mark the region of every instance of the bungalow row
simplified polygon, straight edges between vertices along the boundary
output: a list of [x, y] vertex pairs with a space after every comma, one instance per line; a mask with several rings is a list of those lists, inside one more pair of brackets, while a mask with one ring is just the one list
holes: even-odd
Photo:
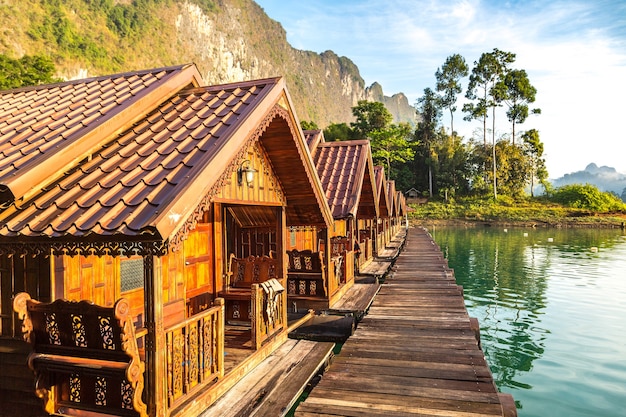
[[0, 92], [0, 389], [1, 415], [42, 415], [42, 409], [51, 414], [76, 415], [178, 416], [199, 414], [286, 340], [292, 312], [330, 307], [350, 288], [359, 267], [372, 260], [401, 227], [406, 204], [381, 167], [374, 167], [368, 140], [326, 143], [321, 131], [302, 132], [283, 78], [275, 78], [205, 87], [194, 64], [112, 75]]

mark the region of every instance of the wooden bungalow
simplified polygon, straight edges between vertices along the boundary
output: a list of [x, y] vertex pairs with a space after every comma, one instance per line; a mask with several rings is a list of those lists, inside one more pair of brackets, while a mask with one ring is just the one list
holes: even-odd
[[399, 228], [408, 227], [408, 209], [407, 200], [405, 196], [401, 191], [397, 191], [397, 195], [396, 202], [395, 206], [397, 211], [396, 214], [398, 225]]
[[418, 190], [414, 188], [411, 188], [405, 192], [406, 199], [407, 198], [412, 199], [416, 199], [420, 197], [420, 194]]
[[[40, 411], [31, 411], [24, 401], [34, 390], [32, 373], [25, 368], [26, 351], [37, 382], [36, 388], [47, 412], [74, 415], [174, 416], [199, 414], [287, 339], [287, 253], [290, 229], [308, 227], [333, 230], [333, 219], [283, 79], [277, 78], [206, 87], [194, 65], [183, 65], [0, 92], [0, 347], [1, 415], [42, 415]], [[22, 318], [29, 348], [22, 342]]]
[[388, 180], [387, 183], [388, 187], [387, 189], [389, 196], [389, 200], [393, 202], [390, 218], [390, 226], [389, 233], [391, 239], [405, 226], [406, 222], [407, 207], [406, 206], [406, 200], [402, 192], [396, 190], [395, 184], [395, 180]]
[[[330, 239], [329, 253], [331, 258], [331, 263], [337, 272], [335, 277], [329, 278], [329, 296], [328, 303], [331, 307], [353, 284], [358, 267], [373, 258], [373, 240], [378, 210], [376, 198], [376, 188], [370, 144], [368, 140], [361, 140], [330, 142], [325, 141], [321, 130], [317, 131], [305, 131], [305, 137], [313, 158], [334, 219], [333, 226], [325, 232]], [[320, 244], [325, 245], [324, 238]]]
[[396, 205], [397, 201], [397, 194], [394, 180], [386, 180], [386, 188], [388, 199], [390, 206], [390, 211], [389, 222], [388, 226], [386, 230], [386, 234], [385, 241], [389, 243], [397, 231], [397, 209]]
[[391, 211], [393, 206], [389, 201], [389, 196], [387, 190], [387, 182], [383, 166], [375, 166], [374, 169], [377, 195], [375, 196], [378, 203], [379, 211], [379, 215], [377, 222], [374, 253], [378, 255], [380, 251], [384, 250], [386, 245], [389, 241], [388, 237], [389, 235], [388, 231], [391, 223]]

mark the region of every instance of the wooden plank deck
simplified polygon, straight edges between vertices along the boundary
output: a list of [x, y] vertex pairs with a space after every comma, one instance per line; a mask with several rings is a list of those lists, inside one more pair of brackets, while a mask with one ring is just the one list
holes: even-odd
[[276, 417], [285, 415], [290, 409], [304, 390], [309, 382], [321, 368], [325, 367], [331, 356], [334, 343], [289, 339], [265, 360], [249, 373], [200, 415], [202, 417], [225, 416], [268, 416]]
[[499, 394], [475, 334], [475, 325], [468, 314], [463, 301], [462, 288], [458, 286], [439, 249], [427, 232], [421, 229], [410, 229], [406, 243], [389, 277], [381, 287], [367, 314], [359, 324], [353, 336], [349, 338], [320, 382], [296, 410], [295, 417], [330, 416], [500, 416], [512, 417], [517, 415], [512, 397], [507, 394]]

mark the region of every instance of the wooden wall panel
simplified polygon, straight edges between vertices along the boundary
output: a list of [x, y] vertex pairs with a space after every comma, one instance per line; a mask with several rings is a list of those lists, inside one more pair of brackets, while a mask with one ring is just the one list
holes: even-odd
[[52, 269], [54, 273], [55, 289], [55, 298], [64, 298], [70, 300], [89, 300], [97, 304], [109, 307], [113, 306], [116, 299], [120, 297], [119, 264], [119, 259], [109, 256], [91, 256], [68, 256], [54, 257]]
[[199, 223], [194, 231], [190, 232], [187, 240], [183, 242], [185, 258], [184, 267], [185, 282], [184, 283], [186, 298], [192, 297], [202, 293], [212, 293], [213, 289], [211, 272], [212, 268], [212, 251], [211, 224], [207, 223]]
[[347, 235], [348, 227], [348, 221], [346, 220], [335, 220], [334, 223], [334, 227], [330, 228], [329, 233], [330, 231], [330, 237], [342, 237]]
[[311, 250], [315, 252], [320, 250], [318, 243], [318, 235], [316, 227], [295, 227], [288, 229], [286, 242], [287, 246], [286, 249], [291, 250], [295, 249], [300, 250]]
[[216, 200], [231, 202], [246, 202], [285, 205], [284, 195], [279, 185], [276, 175], [273, 171], [268, 157], [258, 142], [245, 153], [244, 158], [240, 161], [235, 161], [238, 169], [241, 165], [241, 163], [246, 160], [251, 161], [243, 166], [245, 167], [249, 166], [257, 171], [251, 184], [246, 184], [245, 178], [240, 186], [238, 179], [237, 169], [235, 169], [222, 189], [216, 196]]

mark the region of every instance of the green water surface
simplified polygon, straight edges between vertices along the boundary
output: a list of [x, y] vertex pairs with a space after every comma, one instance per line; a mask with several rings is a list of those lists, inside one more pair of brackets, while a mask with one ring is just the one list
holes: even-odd
[[450, 228], [428, 228], [446, 256], [459, 284], [464, 287], [466, 305], [471, 316], [478, 318], [481, 326], [482, 346], [499, 390], [514, 395], [520, 417], [626, 417], [626, 236], [622, 230], [498, 228], [494, 227]]

